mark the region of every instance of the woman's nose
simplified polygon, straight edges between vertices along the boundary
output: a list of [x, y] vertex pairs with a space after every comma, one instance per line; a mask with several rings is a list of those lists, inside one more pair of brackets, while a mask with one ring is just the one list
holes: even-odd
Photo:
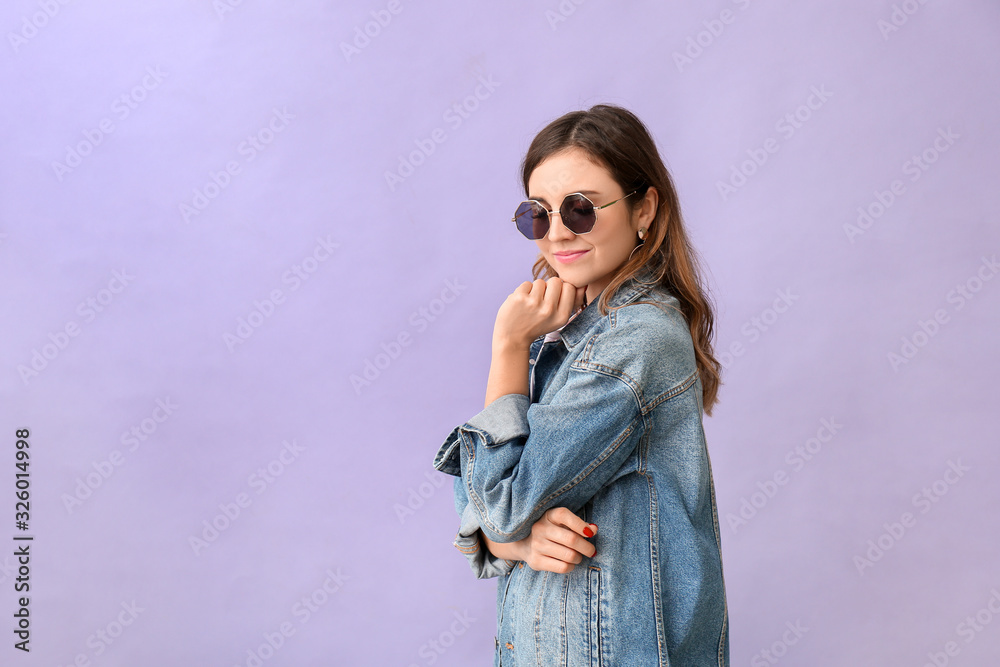
[[561, 213], [557, 211], [549, 213], [549, 231], [546, 237], [550, 242], [572, 238], [576, 235], [563, 224]]

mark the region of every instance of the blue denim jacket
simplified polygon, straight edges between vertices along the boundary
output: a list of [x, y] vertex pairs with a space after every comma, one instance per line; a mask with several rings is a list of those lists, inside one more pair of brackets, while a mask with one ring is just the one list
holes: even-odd
[[[479, 578], [498, 577], [496, 665], [539, 667], [597, 665], [620, 667], [729, 665], [728, 620], [714, 488], [702, 424], [702, 390], [689, 331], [676, 299], [663, 289], [632, 280], [620, 289], [609, 305], [625, 306], [602, 317], [595, 304], [582, 310], [557, 333], [535, 339], [530, 353], [532, 397], [508, 393], [451, 432], [434, 458], [434, 468], [455, 476], [455, 507], [462, 520], [455, 543]], [[592, 541], [597, 551], [566, 574], [534, 571], [523, 562], [497, 559], [477, 537], [478, 528], [493, 541], [512, 542], [527, 537], [534, 522], [549, 508], [565, 506], [599, 529]]]

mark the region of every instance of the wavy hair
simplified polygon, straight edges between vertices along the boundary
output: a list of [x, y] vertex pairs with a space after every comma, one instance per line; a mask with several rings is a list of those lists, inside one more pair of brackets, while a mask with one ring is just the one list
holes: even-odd
[[[629, 212], [634, 212], [651, 186], [658, 194], [658, 205], [645, 240], [631, 258], [620, 267], [597, 302], [602, 315], [608, 314], [608, 302], [618, 290], [644, 268], [651, 269], [655, 283], [665, 288], [679, 300], [681, 312], [689, 326], [702, 388], [703, 411], [710, 416], [721, 382], [721, 365], [713, 354], [714, 309], [703, 281], [699, 258], [686, 233], [675, 188], [651, 135], [639, 118], [626, 109], [611, 105], [597, 105], [586, 111], [571, 112], [551, 122], [533, 140], [521, 164], [521, 174], [526, 197], [530, 175], [547, 158], [571, 148], [585, 150], [595, 162], [606, 168], [624, 192], [639, 191]], [[559, 275], [540, 253], [532, 269], [533, 278], [547, 278]]]

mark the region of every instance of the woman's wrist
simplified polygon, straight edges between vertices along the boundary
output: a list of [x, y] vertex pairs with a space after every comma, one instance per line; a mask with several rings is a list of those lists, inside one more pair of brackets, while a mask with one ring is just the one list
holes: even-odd
[[528, 376], [529, 346], [519, 346], [515, 344], [495, 346], [493, 351], [487, 387], [485, 405], [488, 406], [499, 397], [509, 394], [517, 394], [530, 395]]
[[505, 543], [495, 542], [486, 537], [480, 528], [479, 533], [480, 538], [489, 552], [495, 557], [507, 560], [523, 560], [523, 540], [517, 542]]

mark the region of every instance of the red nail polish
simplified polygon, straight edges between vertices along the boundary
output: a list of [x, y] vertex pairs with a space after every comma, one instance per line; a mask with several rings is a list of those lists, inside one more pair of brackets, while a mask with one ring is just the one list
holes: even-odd
[[588, 526], [583, 529], [583, 533], [587, 538], [593, 537], [594, 533], [592, 529]]

